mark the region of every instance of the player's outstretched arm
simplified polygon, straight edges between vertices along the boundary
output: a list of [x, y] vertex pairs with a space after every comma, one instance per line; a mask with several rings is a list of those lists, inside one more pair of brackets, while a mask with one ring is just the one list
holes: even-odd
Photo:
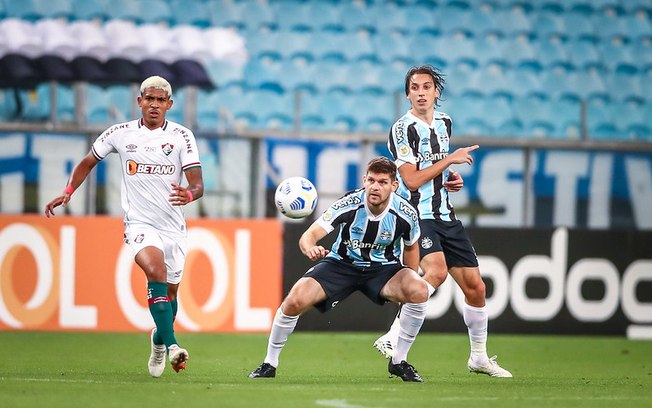
[[313, 261], [319, 260], [327, 255], [330, 251], [322, 246], [316, 244], [317, 242], [327, 235], [327, 231], [315, 221], [302, 235], [299, 241], [299, 246], [303, 254]]
[[73, 170], [67, 185], [62, 194], [51, 201], [45, 206], [45, 214], [48, 218], [55, 215], [53, 210], [57, 207], [62, 205], [65, 206], [70, 200], [73, 193], [83, 182], [91, 171], [97, 164], [99, 162], [92, 153], [88, 153], [88, 155], [77, 164]]
[[443, 159], [433, 163], [433, 165], [423, 169], [418, 169], [413, 163], [405, 163], [399, 167], [399, 172], [408, 189], [415, 191], [424, 184], [428, 182], [441, 174], [452, 164], [461, 164], [463, 163], [472, 164], [473, 159], [470, 153], [479, 148], [479, 145], [473, 145], [455, 150], [454, 152]]

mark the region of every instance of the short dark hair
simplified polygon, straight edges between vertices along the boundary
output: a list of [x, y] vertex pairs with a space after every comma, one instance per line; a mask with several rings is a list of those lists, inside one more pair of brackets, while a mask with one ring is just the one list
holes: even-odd
[[[430, 75], [436, 87], [439, 92], [440, 98], [443, 94], [444, 90], [444, 85], [445, 81], [444, 76], [438, 69], [430, 65], [422, 65], [420, 66], [414, 66], [409, 69], [405, 77], [405, 92], [406, 96], [409, 95], [411, 77], [416, 74], [423, 74]], [[435, 101], [435, 105], [437, 105], [437, 101]]]
[[377, 157], [370, 160], [367, 166], [367, 173], [371, 172], [379, 174], [388, 174], [393, 182], [396, 180], [397, 167], [396, 167], [395, 163], [386, 157]]

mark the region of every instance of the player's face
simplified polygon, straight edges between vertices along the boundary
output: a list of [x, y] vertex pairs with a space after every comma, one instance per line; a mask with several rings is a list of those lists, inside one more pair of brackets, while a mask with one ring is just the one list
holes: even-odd
[[163, 90], [154, 88], [147, 88], [142, 95], [138, 97], [138, 104], [141, 109], [144, 123], [149, 129], [155, 129], [162, 126], [165, 120], [166, 112], [172, 107], [173, 101], [168, 96], [167, 92]]
[[398, 182], [392, 180], [388, 174], [368, 172], [363, 178], [364, 185], [367, 203], [370, 208], [382, 211], [386, 206], [391, 193], [395, 191], [398, 187]]
[[424, 74], [416, 73], [410, 78], [408, 98], [410, 101], [413, 109], [418, 113], [422, 114], [434, 109], [435, 100], [440, 96], [432, 77], [428, 74]]

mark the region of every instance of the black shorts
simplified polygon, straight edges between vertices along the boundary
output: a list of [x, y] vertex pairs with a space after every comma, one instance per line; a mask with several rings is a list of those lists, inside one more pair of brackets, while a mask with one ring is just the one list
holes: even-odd
[[419, 239], [420, 258], [424, 257], [428, 254], [436, 252], [443, 251], [445, 258], [448, 267], [477, 267], [478, 263], [477, 256], [469, 237], [464, 228], [462, 222], [458, 220], [452, 221], [442, 221], [430, 219], [420, 219], [421, 235]]
[[314, 305], [319, 311], [323, 313], [333, 308], [341, 301], [345, 299], [354, 292], [358, 290], [375, 303], [382, 305], [388, 301], [379, 294], [383, 287], [396, 273], [405, 267], [400, 264], [384, 265], [365, 268], [328, 258], [322, 260], [304, 274], [304, 277], [312, 277], [320, 284], [327, 295], [327, 299]]

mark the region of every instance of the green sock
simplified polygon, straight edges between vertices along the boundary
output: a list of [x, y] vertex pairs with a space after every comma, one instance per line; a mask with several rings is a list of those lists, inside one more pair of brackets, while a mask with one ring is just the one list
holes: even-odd
[[149, 308], [156, 326], [156, 332], [155, 337], [159, 336], [160, 340], [168, 347], [173, 344], [177, 343], [174, 333], [173, 324], [174, 319], [170, 302], [167, 296], [167, 283], [163, 282], [148, 282], [148, 300]]
[[[178, 302], [176, 298], [170, 302], [172, 310], [173, 316], [173, 323], [175, 319], [177, 314], [178, 306]], [[164, 343], [163, 340], [159, 334], [157, 329], [154, 333], [153, 340], [154, 344], [155, 344], [159, 345]]]

